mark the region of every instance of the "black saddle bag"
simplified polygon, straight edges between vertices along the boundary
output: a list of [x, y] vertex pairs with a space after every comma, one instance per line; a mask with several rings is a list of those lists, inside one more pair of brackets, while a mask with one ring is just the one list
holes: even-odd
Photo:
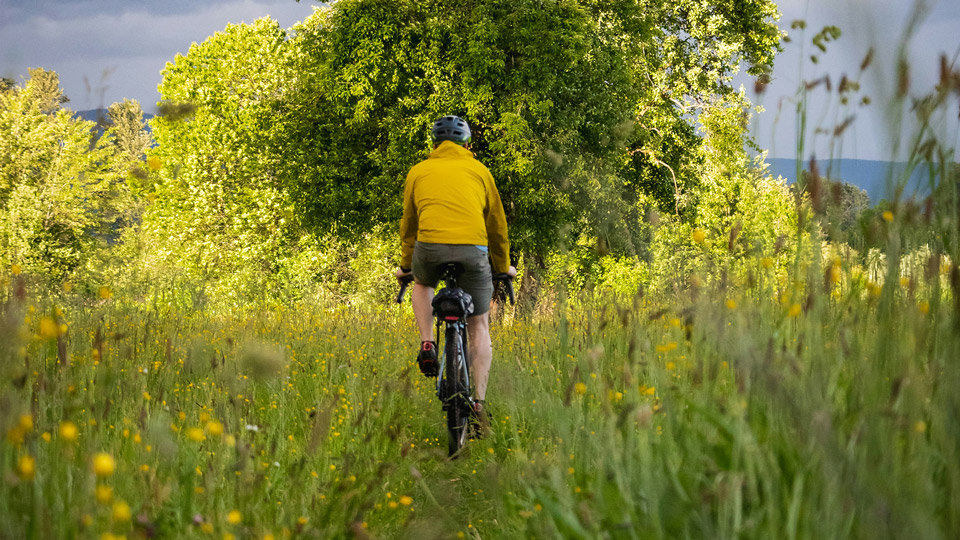
[[470, 316], [474, 311], [474, 305], [471, 295], [461, 289], [452, 289], [446, 288], [440, 290], [433, 300], [432, 304], [435, 317], [457, 317], [457, 318]]

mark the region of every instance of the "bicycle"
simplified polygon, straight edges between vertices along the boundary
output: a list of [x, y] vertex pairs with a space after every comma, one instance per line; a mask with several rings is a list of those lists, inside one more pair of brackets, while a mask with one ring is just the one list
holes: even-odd
[[[442, 352], [437, 383], [437, 395], [442, 404], [442, 409], [446, 414], [448, 437], [448, 457], [455, 458], [466, 443], [468, 436], [468, 422], [474, 409], [470, 379], [467, 334], [467, 317], [471, 315], [474, 309], [472, 297], [457, 285], [457, 281], [464, 269], [460, 262], [442, 263], [442, 280], [446, 285], [437, 292], [432, 303], [434, 316], [436, 320], [436, 334], [439, 341], [441, 325], [445, 325]], [[495, 286], [502, 285], [512, 305], [515, 301], [511, 275], [498, 273], [493, 275]], [[401, 288], [396, 299], [397, 304], [402, 303], [404, 294], [413, 277], [409, 275], [401, 278]]]

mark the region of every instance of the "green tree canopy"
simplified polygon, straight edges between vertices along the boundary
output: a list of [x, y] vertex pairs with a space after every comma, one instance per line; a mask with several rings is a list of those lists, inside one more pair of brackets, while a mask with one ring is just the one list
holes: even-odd
[[712, 2], [687, 0], [671, 3], [568, 0], [536, 1], [484, 0], [455, 4], [436, 0], [342, 0], [296, 27], [294, 71], [303, 75], [289, 96], [286, 125], [291, 130], [284, 161], [291, 168], [287, 178], [296, 183], [296, 201], [310, 223], [361, 231], [399, 216], [400, 187], [406, 170], [429, 151], [428, 125], [441, 114], [459, 114], [475, 128], [475, 152], [493, 171], [506, 203], [514, 244], [524, 250], [549, 248], [567, 231], [605, 235], [629, 249], [639, 199], [650, 199], [663, 210], [684, 212], [698, 183], [698, 117], [704, 109], [727, 105], [731, 77], [743, 62], [756, 74], [769, 70], [780, 43], [776, 7], [770, 0]]
[[[264, 18], [252, 24], [231, 25], [167, 64], [159, 90], [170, 113], [151, 120], [158, 147], [151, 152], [151, 161], [160, 168], [151, 204], [145, 212], [143, 225], [152, 262], [157, 269], [168, 263], [187, 270], [189, 277], [212, 280], [222, 278], [226, 293], [243, 294], [242, 288], [255, 290], [282, 265], [293, 222], [287, 194], [279, 176], [281, 155], [273, 151], [273, 140], [283, 127], [274, 111], [283, 109], [284, 93], [294, 78], [284, 57], [290, 45], [284, 30], [274, 21]], [[284, 144], [299, 144], [289, 138]]]
[[639, 253], [645, 246], [643, 219], [653, 208], [692, 222], [703, 194], [723, 178], [704, 180], [704, 174], [742, 178], [749, 161], [743, 156], [723, 168], [711, 164], [709, 144], [743, 144], [745, 99], [731, 91], [731, 76], [745, 63], [754, 74], [767, 71], [779, 46], [776, 8], [770, 0], [715, 2], [685, 0], [669, 5], [643, 1], [535, 0], [479, 0], [459, 4], [432, 0], [343, 0], [322, 8], [287, 33], [271, 20], [230, 26], [167, 65], [160, 91], [172, 114], [153, 121], [158, 147], [150, 153], [163, 164], [143, 226], [157, 259], [175, 262], [196, 276], [257, 284], [282, 271], [305, 235], [331, 233], [349, 240], [395, 224], [400, 216], [401, 190], [406, 171], [430, 152], [429, 124], [443, 114], [458, 114], [474, 128], [474, 153], [492, 170], [505, 202], [514, 249], [539, 256], [563, 243], [588, 237], [620, 253]]
[[103, 243], [114, 225], [127, 191], [126, 185], [113, 167], [113, 153], [105, 140], [91, 139], [94, 123], [74, 118], [72, 112], [60, 106], [66, 102], [56, 72], [33, 68], [23, 86], [14, 85], [0, 92], [0, 260], [21, 265], [28, 271], [55, 280], [64, 279], [88, 260], [93, 248]]

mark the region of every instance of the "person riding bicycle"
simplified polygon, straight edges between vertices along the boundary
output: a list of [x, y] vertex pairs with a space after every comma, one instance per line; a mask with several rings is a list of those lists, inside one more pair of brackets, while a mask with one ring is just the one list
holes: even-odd
[[441, 263], [460, 262], [465, 269], [458, 281], [460, 287], [472, 296], [475, 310], [467, 319], [468, 344], [475, 385], [474, 413], [482, 411], [492, 357], [492, 347], [489, 332], [489, 308], [493, 292], [491, 261], [494, 272], [516, 276], [516, 268], [510, 265], [507, 226], [502, 202], [491, 173], [470, 151], [471, 132], [468, 123], [459, 117], [447, 115], [434, 122], [431, 132], [434, 148], [428, 158], [412, 167], [406, 178], [400, 231], [402, 254], [400, 266], [396, 273], [398, 279], [413, 275], [412, 304], [421, 340], [417, 358], [421, 372], [428, 377], [437, 377], [439, 365], [432, 323], [432, 300], [439, 281]]

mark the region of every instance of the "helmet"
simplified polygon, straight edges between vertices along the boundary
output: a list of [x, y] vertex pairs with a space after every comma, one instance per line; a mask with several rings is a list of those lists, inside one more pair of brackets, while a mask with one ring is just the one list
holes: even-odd
[[436, 143], [448, 140], [460, 145], [467, 143], [471, 140], [471, 132], [469, 126], [466, 121], [456, 116], [449, 115], [441, 118], [433, 123], [431, 136], [433, 141]]

